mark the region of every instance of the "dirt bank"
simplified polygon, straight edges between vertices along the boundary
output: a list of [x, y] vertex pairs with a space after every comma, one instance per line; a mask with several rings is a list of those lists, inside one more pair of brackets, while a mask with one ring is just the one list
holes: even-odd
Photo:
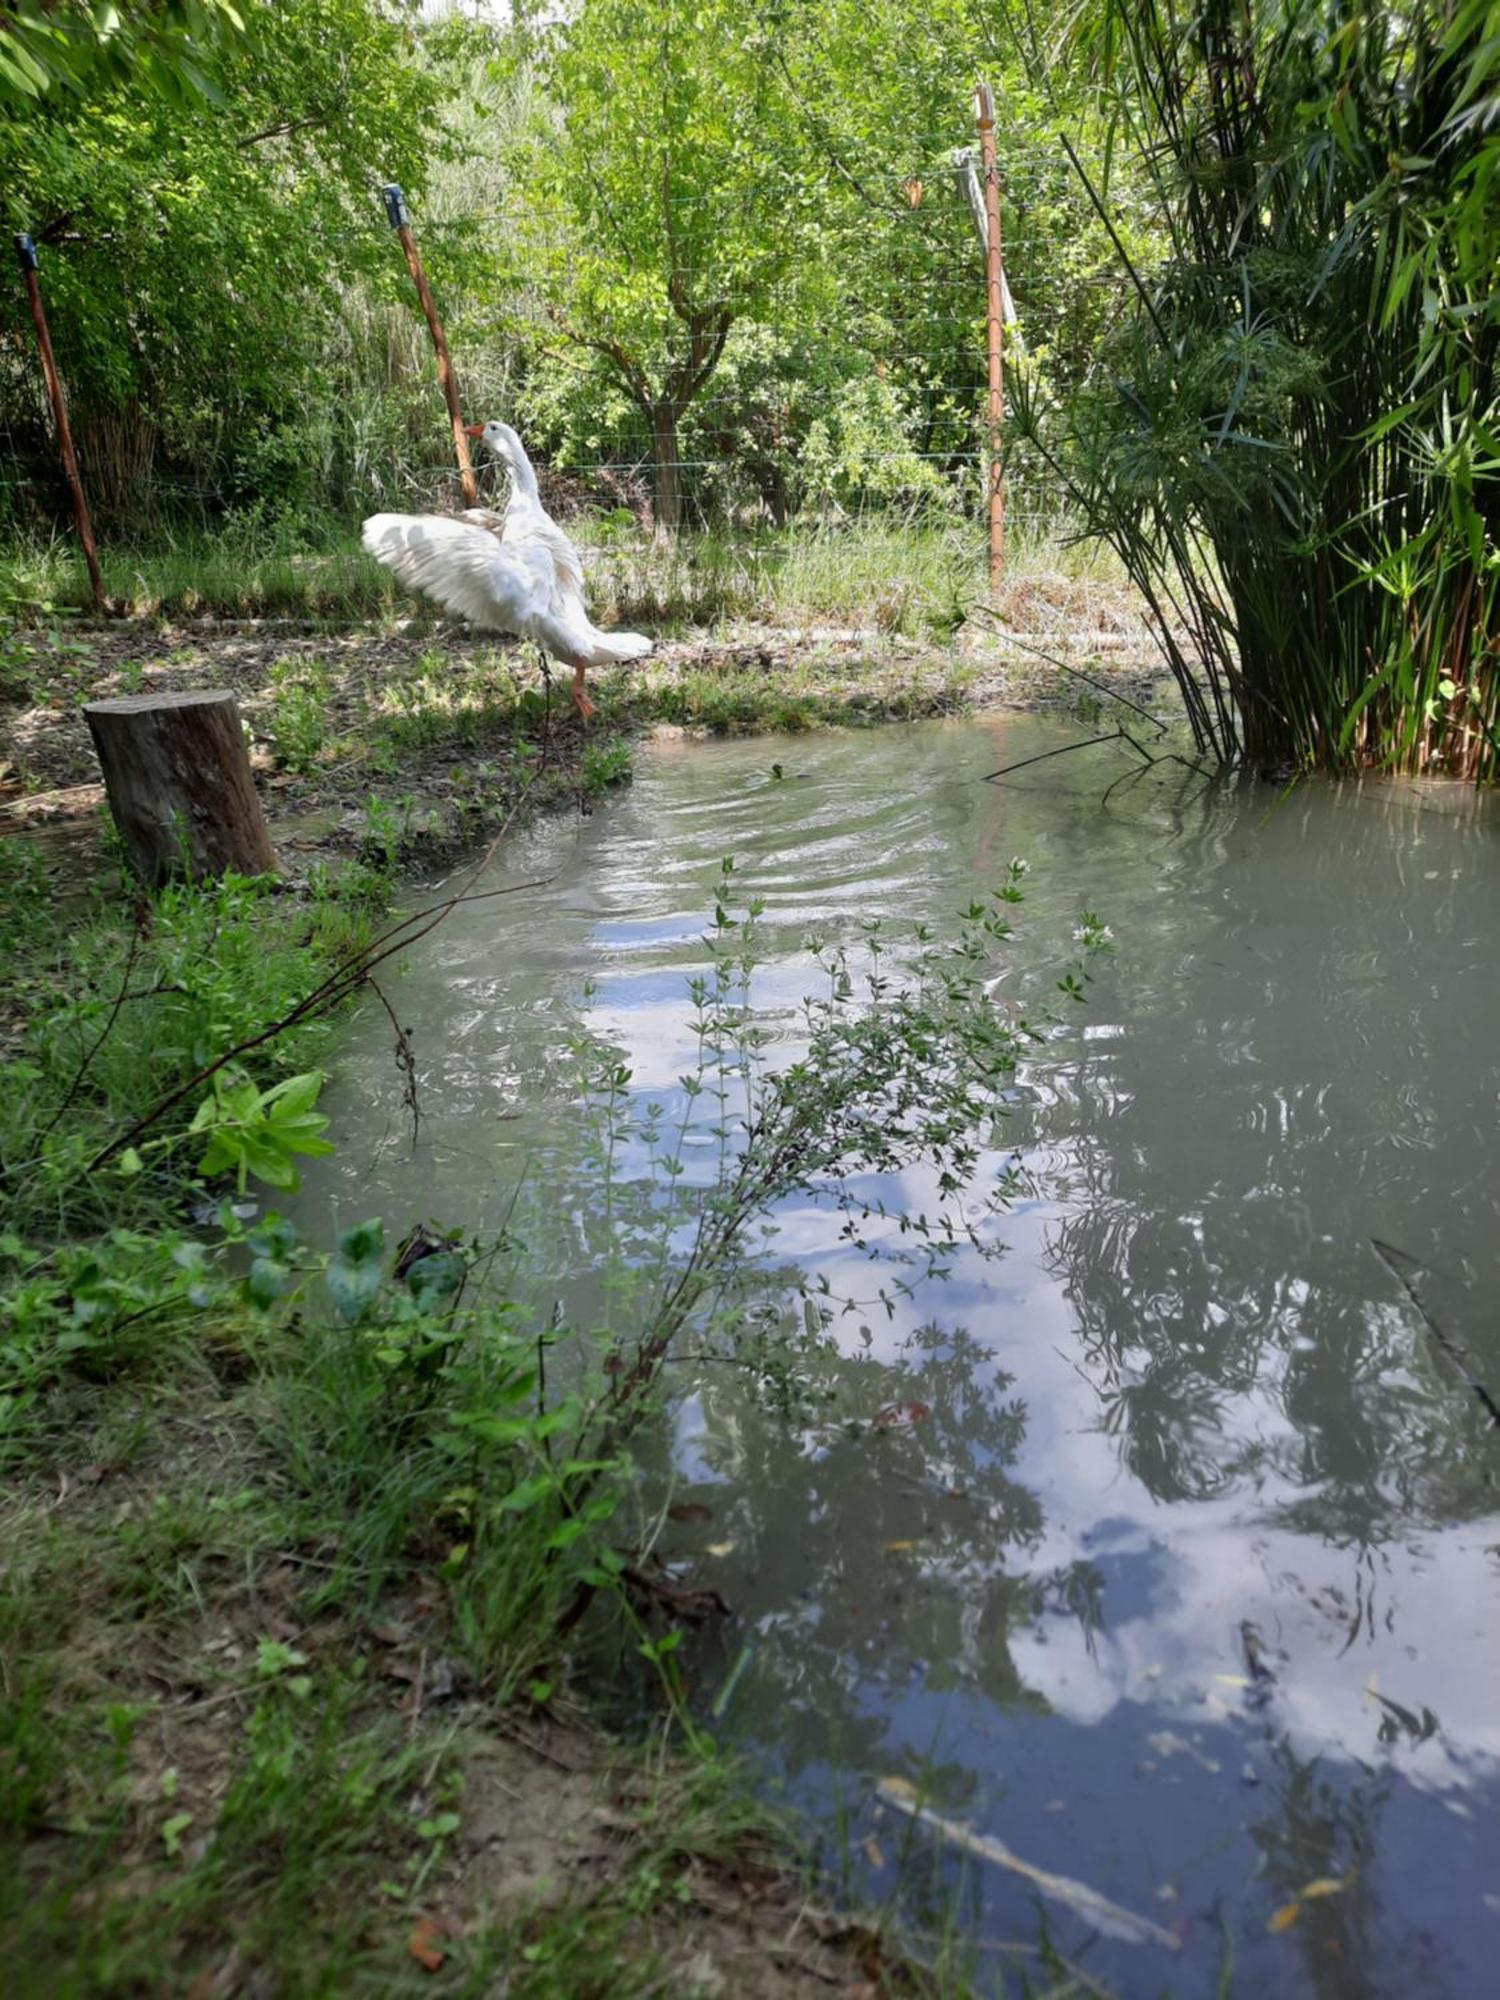
[[1091, 717], [1114, 691], [1147, 704], [1171, 689], [1141, 616], [1126, 591], [1059, 577], [1018, 586], [993, 617], [972, 617], [947, 646], [877, 629], [742, 624], [666, 641], [642, 667], [595, 676], [600, 718], [585, 732], [557, 684], [549, 702], [535, 654], [417, 617], [393, 626], [328, 627], [278, 620], [129, 621], [30, 634], [0, 693], [0, 832], [46, 824], [75, 829], [86, 847], [104, 799], [81, 706], [94, 696], [226, 686], [236, 694], [252, 738], [252, 761], [275, 839], [293, 870], [316, 858], [368, 854], [413, 865], [471, 844], [503, 819], [529, 781], [536, 805], [588, 798], [628, 772], [628, 740], [656, 726], [706, 734], [865, 724], [994, 708], [1053, 709]]

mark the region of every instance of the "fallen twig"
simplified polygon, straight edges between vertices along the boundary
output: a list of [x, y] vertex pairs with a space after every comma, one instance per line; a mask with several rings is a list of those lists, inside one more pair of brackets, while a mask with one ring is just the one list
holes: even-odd
[[1043, 1897], [1064, 1904], [1104, 1934], [1129, 1943], [1153, 1943], [1176, 1953], [1181, 1947], [1181, 1939], [1150, 1919], [1127, 1910], [1080, 1881], [1043, 1870], [1017, 1856], [1003, 1842], [938, 1814], [907, 1794], [906, 1785], [889, 1779], [880, 1781], [876, 1789], [882, 1802], [924, 1825], [964, 1851], [1018, 1875], [1032, 1883]]
[[1100, 744], [1126, 740], [1123, 730], [1117, 729], [1105, 734], [1056, 747], [1024, 758], [985, 775], [984, 782], [995, 782], [1030, 766], [1055, 757]]
[[1488, 1412], [1492, 1426], [1500, 1426], [1500, 1403], [1476, 1372], [1465, 1350], [1445, 1333], [1432, 1316], [1420, 1297], [1411, 1274], [1423, 1268], [1414, 1259], [1376, 1239], [1371, 1239], [1372, 1247], [1390, 1273], [1402, 1287], [1429, 1334], [1457, 1370], [1468, 1388]]
[[397, 1068], [403, 1079], [403, 1106], [410, 1113], [413, 1145], [419, 1137], [421, 1117], [414, 1052], [411, 1040], [411, 1031], [401, 1025], [384, 991], [372, 975], [367, 975], [368, 984], [376, 996], [390, 1021], [395, 1037], [395, 1059]]

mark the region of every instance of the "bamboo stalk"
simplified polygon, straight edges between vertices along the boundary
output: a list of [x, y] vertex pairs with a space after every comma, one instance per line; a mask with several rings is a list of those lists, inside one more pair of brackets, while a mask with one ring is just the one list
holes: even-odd
[[[1500, 263], [1500, 217], [1475, 148], [1500, 143], [1477, 134], [1472, 105], [1500, 85], [1500, 46], [1484, 32], [1485, 8], [1416, 0], [1396, 44], [1370, 20], [1335, 55], [1307, 34], [1321, 0], [1293, 0], [1267, 13], [1214, 6], [1190, 35], [1169, 0], [1098, 0], [1092, 48], [1113, 63], [1119, 129], [1142, 136], [1138, 163], [1153, 193], [1167, 251], [1145, 281], [1114, 226], [1110, 203], [1065, 139], [1061, 140], [1136, 292], [1137, 310], [1113, 332], [1095, 377], [1074, 399], [1074, 424], [1048, 463], [1064, 463], [1086, 519], [1112, 542], [1145, 594], [1196, 734], [1224, 757], [1335, 768], [1357, 762], [1478, 779], [1500, 774], [1500, 663], [1494, 559], [1500, 520], [1493, 466], [1436, 450], [1434, 439], [1492, 434], [1500, 379], [1500, 314], [1492, 273]], [[1320, 95], [1339, 110], [1324, 129], [1305, 115]]]

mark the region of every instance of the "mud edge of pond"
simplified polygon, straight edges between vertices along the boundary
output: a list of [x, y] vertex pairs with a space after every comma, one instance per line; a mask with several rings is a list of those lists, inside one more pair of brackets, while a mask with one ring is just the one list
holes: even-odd
[[[274, 841], [293, 878], [316, 866], [361, 860], [416, 876], [465, 856], [507, 822], [550, 809], [583, 808], [629, 774], [631, 746], [648, 737], [773, 734], [1006, 710], [1098, 716], [1113, 693], [1148, 704], [1171, 693], [1161, 662], [1140, 630], [1094, 609], [1040, 635], [1056, 662], [1018, 650], [1035, 642], [974, 631], [945, 649], [895, 635], [831, 627], [747, 627], [668, 642], [637, 671], [595, 676], [599, 718], [585, 731], [555, 685], [549, 714], [534, 657], [466, 634], [436, 634], [422, 623], [397, 633], [209, 623], [100, 628], [57, 663], [38, 656], [48, 700], [0, 706], [0, 834], [51, 828], [75, 870], [104, 850], [103, 791], [82, 716], [82, 701], [120, 692], [174, 692], [219, 685], [234, 692], [253, 742], [252, 763]], [[1058, 668], [1074, 662], [1088, 680]]]

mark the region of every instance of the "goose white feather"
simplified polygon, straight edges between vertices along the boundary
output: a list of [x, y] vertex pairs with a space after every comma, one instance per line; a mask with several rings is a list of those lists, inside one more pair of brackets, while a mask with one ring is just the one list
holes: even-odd
[[459, 517], [382, 513], [365, 520], [361, 536], [366, 550], [410, 588], [424, 594], [481, 629], [502, 631], [534, 641], [549, 655], [574, 668], [573, 697], [584, 717], [596, 712], [582, 685], [587, 668], [638, 660], [652, 650], [652, 640], [640, 634], [603, 632], [589, 620], [583, 597], [583, 564], [575, 544], [542, 508], [534, 469], [517, 434], [509, 425], [493, 422], [473, 430], [510, 465], [512, 493], [504, 515], [473, 508]]

